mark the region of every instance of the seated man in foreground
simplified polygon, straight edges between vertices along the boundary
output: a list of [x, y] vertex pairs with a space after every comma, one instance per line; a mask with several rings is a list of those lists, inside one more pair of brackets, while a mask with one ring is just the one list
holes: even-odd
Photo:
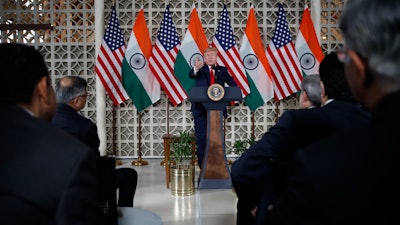
[[[275, 125], [268, 130], [261, 139], [244, 152], [241, 157], [232, 164], [231, 171], [232, 183], [238, 197], [237, 211], [237, 225], [246, 225], [255, 223], [255, 218], [251, 211], [257, 207], [257, 220], [265, 220], [267, 212], [266, 207], [274, 202], [281, 189], [284, 184], [286, 170], [285, 166], [280, 166], [291, 162], [291, 158], [296, 149], [303, 147], [336, 133], [361, 127], [366, 125], [370, 119], [370, 114], [360, 105], [354, 101], [345, 78], [343, 65], [337, 58], [336, 53], [331, 53], [324, 58], [320, 65], [320, 78], [323, 84], [323, 97], [327, 96], [323, 103], [323, 107], [312, 108], [308, 109], [289, 110], [283, 113], [281, 117]], [[281, 177], [274, 175], [275, 171], [282, 173]], [[281, 179], [275, 180], [276, 176]], [[263, 200], [262, 204], [260, 205], [261, 198]], [[276, 162], [280, 162], [279, 166]]]
[[[56, 126], [62, 129], [77, 138], [91, 147], [98, 157], [100, 156], [99, 151], [100, 142], [97, 131], [97, 126], [91, 120], [80, 115], [78, 112], [85, 107], [88, 96], [87, 90], [87, 82], [83, 78], [76, 76], [65, 76], [56, 85], [57, 110], [52, 122]], [[133, 207], [133, 200], [137, 184], [137, 172], [132, 168], [121, 168], [115, 170], [116, 181], [115, 182], [117, 188], [119, 188], [118, 206]], [[102, 180], [102, 173], [98, 179]], [[99, 163], [103, 160], [99, 159]]]

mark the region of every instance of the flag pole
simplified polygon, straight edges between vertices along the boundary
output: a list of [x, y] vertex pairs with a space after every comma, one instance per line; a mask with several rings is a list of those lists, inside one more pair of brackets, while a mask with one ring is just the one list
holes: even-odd
[[138, 160], [136, 161], [132, 161], [131, 165], [138, 166], [148, 165], [148, 162], [144, 160], [142, 160], [141, 143], [141, 117], [142, 115], [140, 111], [139, 113], [139, 123], [138, 130]]
[[[112, 112], [112, 153], [114, 158], [116, 158], [116, 109], [115, 105], [113, 105]], [[115, 160], [116, 167], [117, 166], [122, 165], [122, 161], [120, 160]]]
[[169, 132], [169, 103], [167, 98], [166, 105], [167, 105], [166, 108], [166, 118], [167, 116], [166, 120], [167, 118], [166, 122], [166, 125], [167, 135], [171, 134]]
[[[168, 137], [170, 136], [169, 129], [169, 104], [168, 99], [167, 97], [166, 106], [166, 132], [167, 132], [165, 136], [164, 134], [164, 137]], [[166, 159], [165, 161], [165, 156], [164, 158], [160, 163], [161, 166], [166, 166], [167, 164]], [[165, 152], [164, 153], [165, 155]]]
[[252, 112], [251, 113], [251, 136], [250, 136], [251, 138], [255, 138], [255, 124], [254, 113], [256, 111], [254, 111]]
[[274, 122], [276, 123], [278, 121], [280, 113], [279, 104], [280, 104], [280, 100], [276, 101], [275, 100], [276, 111], [275, 109], [276, 114], [275, 112], [275, 117]]

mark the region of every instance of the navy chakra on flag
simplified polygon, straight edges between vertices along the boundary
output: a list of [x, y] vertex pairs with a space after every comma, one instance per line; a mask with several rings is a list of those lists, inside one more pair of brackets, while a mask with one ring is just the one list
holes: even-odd
[[143, 54], [139, 53], [136, 53], [132, 55], [129, 61], [129, 63], [132, 68], [136, 70], [139, 70], [145, 67], [146, 63], [146, 60]]
[[253, 70], [257, 68], [259, 63], [258, 57], [256, 55], [252, 54], [249, 54], [245, 56], [243, 60], [244, 66], [247, 70]]
[[195, 66], [196, 60], [200, 61], [200, 62], [204, 63], [204, 59], [202, 55], [199, 53], [194, 53], [190, 58], [190, 66], [193, 67]]
[[300, 62], [302, 69], [307, 70], [313, 69], [316, 63], [315, 57], [310, 53], [307, 53], [303, 54], [300, 58]]

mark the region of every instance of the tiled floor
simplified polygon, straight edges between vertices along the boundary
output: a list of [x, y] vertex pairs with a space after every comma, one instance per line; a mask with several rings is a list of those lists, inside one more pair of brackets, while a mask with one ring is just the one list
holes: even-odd
[[[167, 189], [165, 181], [165, 168], [159, 164], [163, 159], [142, 159], [148, 162], [148, 165], [140, 166], [131, 166], [132, 160], [123, 159], [121, 167], [133, 167], [138, 173], [138, 183], [133, 206], [149, 210], [161, 216], [164, 225], [236, 225], [236, 205], [237, 199], [235, 193], [230, 189], [200, 189], [195, 191], [195, 194], [185, 197], [180, 197], [172, 195], [170, 189]], [[200, 170], [196, 167], [196, 181]]]

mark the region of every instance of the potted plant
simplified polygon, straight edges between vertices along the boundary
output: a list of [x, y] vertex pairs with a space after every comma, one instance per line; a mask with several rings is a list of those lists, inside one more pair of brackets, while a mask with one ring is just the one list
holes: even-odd
[[237, 140], [235, 141], [233, 146], [234, 150], [234, 153], [239, 157], [252, 145], [256, 142], [255, 138], [254, 137], [250, 137], [250, 138], [242, 140]]
[[193, 152], [195, 149], [195, 138], [192, 134], [187, 131], [181, 131], [171, 139], [171, 161], [174, 161], [176, 163], [169, 163], [170, 168], [171, 186], [171, 190], [172, 194], [179, 196], [185, 196], [190, 195], [194, 193], [194, 182], [195, 168], [193, 164]]
[[189, 163], [186, 161], [194, 159], [193, 158], [193, 154], [192, 149], [194, 143], [195, 145], [195, 137], [187, 131], [180, 131], [178, 134], [171, 139], [171, 147], [172, 151], [171, 153], [171, 157], [175, 162], [178, 165], [186, 165]]

